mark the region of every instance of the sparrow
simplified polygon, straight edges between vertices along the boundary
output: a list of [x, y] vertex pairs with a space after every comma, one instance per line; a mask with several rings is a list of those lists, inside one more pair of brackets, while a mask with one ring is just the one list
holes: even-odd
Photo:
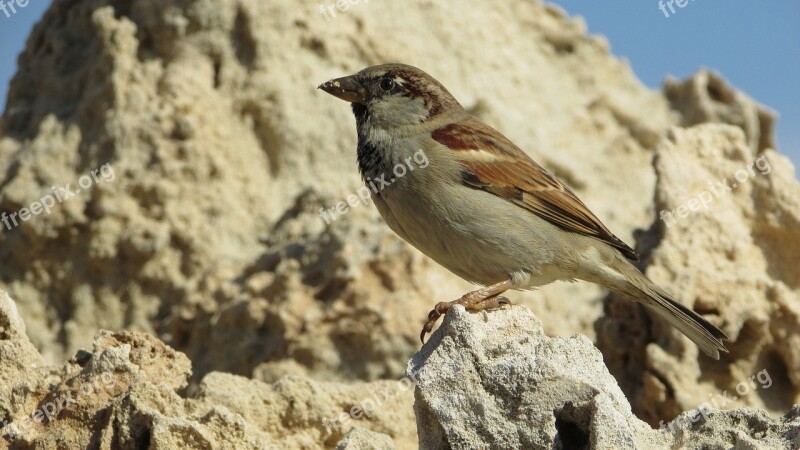
[[[352, 104], [357, 130], [357, 163], [364, 182], [380, 179], [391, 180], [391, 185], [373, 194], [373, 201], [388, 226], [403, 239], [453, 273], [482, 287], [454, 301], [436, 304], [422, 330], [420, 340], [432, 330], [437, 320], [457, 303], [472, 311], [496, 308], [509, 301], [500, 295], [509, 290], [528, 290], [556, 281], [589, 281], [625, 295], [667, 321], [699, 346], [708, 356], [719, 360], [719, 351], [728, 352], [722, 340], [729, 340], [724, 332], [679, 302], [639, 271], [632, 261], [638, 261], [637, 253], [612, 233], [569, 187], [537, 163], [500, 132], [470, 115], [440, 82], [417, 67], [401, 64], [384, 64], [363, 69], [356, 74], [326, 81], [318, 88]], [[429, 161], [427, 166], [397, 176], [397, 169], [421, 150]]]

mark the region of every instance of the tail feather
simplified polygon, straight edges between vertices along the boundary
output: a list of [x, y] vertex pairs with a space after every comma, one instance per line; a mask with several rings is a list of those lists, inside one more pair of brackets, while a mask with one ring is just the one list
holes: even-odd
[[631, 264], [626, 261], [624, 266], [617, 269], [625, 276], [628, 285], [628, 289], [619, 289], [624, 293], [631, 295], [651, 311], [661, 317], [690, 339], [707, 355], [717, 360], [720, 358], [719, 352], [728, 352], [724, 345], [723, 340], [730, 340], [725, 333], [698, 314], [675, 300], [663, 290], [657, 286]]
[[723, 340], [729, 340], [728, 336], [722, 331], [695, 312], [666, 295], [662, 290], [655, 288], [652, 293], [643, 290], [653, 302], [643, 303], [646, 307], [667, 321], [694, 342], [705, 353], [716, 360], [720, 358], [719, 352], [728, 352], [724, 345]]

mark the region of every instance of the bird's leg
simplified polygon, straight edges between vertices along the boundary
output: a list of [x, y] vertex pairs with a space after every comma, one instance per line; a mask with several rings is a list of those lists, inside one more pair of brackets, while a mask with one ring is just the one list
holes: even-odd
[[424, 344], [424, 338], [425, 334], [430, 333], [438, 319], [443, 315], [454, 305], [458, 304], [464, 306], [467, 310], [474, 311], [497, 308], [501, 305], [510, 303], [506, 297], [499, 296], [513, 286], [510, 279], [467, 293], [459, 299], [451, 302], [439, 302], [428, 315], [428, 321], [424, 326], [420, 335], [420, 339]]

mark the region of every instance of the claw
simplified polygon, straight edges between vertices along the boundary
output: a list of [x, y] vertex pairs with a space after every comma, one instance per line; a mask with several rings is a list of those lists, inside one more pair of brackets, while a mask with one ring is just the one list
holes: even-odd
[[431, 320], [424, 325], [420, 335], [420, 339], [423, 345], [425, 344], [424, 338], [426, 334], [431, 332], [436, 322], [436, 320]]
[[420, 336], [420, 340], [423, 345], [425, 344], [424, 338], [426, 334], [430, 332], [428, 325], [428, 323], [426, 323], [423, 327]]
[[424, 338], [425, 334], [430, 333], [438, 320], [441, 316], [447, 312], [451, 305], [450, 303], [440, 302], [429, 312], [428, 317], [428, 322], [424, 326], [421, 333], [420, 338], [423, 345], [424, 343]]
[[511, 303], [508, 298], [498, 295], [512, 286], [510, 280], [505, 281], [480, 290], [471, 292], [466, 294], [456, 301], [450, 302], [441, 302], [436, 304], [434, 308], [428, 313], [428, 320], [423, 327], [420, 336], [420, 340], [424, 346], [425, 340], [425, 335], [431, 332], [439, 318], [446, 313], [454, 304], [460, 304], [473, 311], [496, 308], [500, 305], [507, 305]]
[[423, 327], [422, 331], [420, 335], [420, 339], [423, 345], [425, 343], [424, 338], [425, 334], [430, 333], [432, 330], [435, 324], [441, 315], [441, 314], [438, 310], [439, 304], [432, 310], [431, 310], [428, 316], [428, 321]]

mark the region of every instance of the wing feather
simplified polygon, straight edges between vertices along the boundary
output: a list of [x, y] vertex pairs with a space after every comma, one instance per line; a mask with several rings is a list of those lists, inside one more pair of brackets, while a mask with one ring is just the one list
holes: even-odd
[[636, 252], [611, 232], [567, 186], [539, 165], [500, 133], [476, 119], [469, 119], [437, 129], [431, 136], [440, 143], [459, 153], [458, 159], [463, 168], [463, 182], [468, 186], [494, 194], [524, 208], [564, 230], [599, 239], [617, 249], [629, 259], [638, 260]]

